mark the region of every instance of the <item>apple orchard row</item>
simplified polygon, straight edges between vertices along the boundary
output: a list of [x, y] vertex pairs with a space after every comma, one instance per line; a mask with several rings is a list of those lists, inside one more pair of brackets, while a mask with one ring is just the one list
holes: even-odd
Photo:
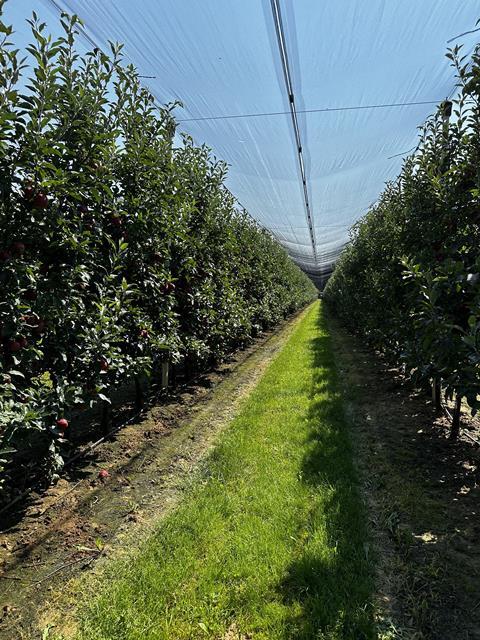
[[159, 109], [148, 91], [141, 86], [134, 68], [123, 64], [121, 46], [113, 44], [109, 55], [97, 50], [80, 57], [75, 48], [78, 19], [62, 16], [63, 37], [52, 39], [36, 15], [31, 20], [32, 44], [25, 53], [15, 51], [11, 27], [1, 24], [4, 40], [0, 50], [0, 440], [0, 494], [4, 501], [36, 479], [51, 480], [72, 450], [77, 416], [85, 407], [110, 404], [113, 392], [129, 381], [151, 376], [166, 359], [192, 372], [205, 368], [312, 300], [317, 293], [311, 282], [291, 261], [282, 247], [241, 209], [225, 187], [226, 165], [186, 135], [174, 146], [176, 125], [172, 112], [176, 104]]

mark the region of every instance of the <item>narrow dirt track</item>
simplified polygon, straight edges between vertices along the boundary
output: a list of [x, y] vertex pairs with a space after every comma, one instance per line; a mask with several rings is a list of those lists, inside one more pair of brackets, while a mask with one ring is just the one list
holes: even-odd
[[[5, 640], [38, 637], [49, 601], [62, 601], [65, 583], [87, 569], [92, 570], [105, 557], [146, 536], [152, 528], [179, 500], [186, 485], [224, 427], [234, 417], [242, 400], [256, 384], [269, 364], [285, 343], [305, 311], [284, 322], [279, 329], [264, 336], [215, 371], [202, 377], [198, 384], [150, 409], [142, 420], [130, 425], [118, 433], [114, 440], [102, 444], [85, 461], [45, 494], [32, 499], [18, 519], [0, 534], [0, 616], [0, 639]], [[97, 479], [98, 469], [106, 469], [110, 476], [104, 481]]]
[[356, 457], [363, 483], [365, 500], [368, 504], [371, 534], [376, 547], [377, 569], [377, 602], [380, 613], [380, 628], [385, 638], [399, 640], [480, 640], [480, 527], [478, 521], [480, 452], [466, 434], [480, 438], [479, 423], [464, 415], [463, 433], [457, 444], [448, 441], [449, 426], [444, 418], [435, 414], [428, 395], [403, 383], [398, 371], [388, 368], [385, 362], [363, 345], [360, 339], [346, 333], [334, 319], [330, 317], [329, 322], [337, 364], [344, 390], [344, 403], [350, 419]]

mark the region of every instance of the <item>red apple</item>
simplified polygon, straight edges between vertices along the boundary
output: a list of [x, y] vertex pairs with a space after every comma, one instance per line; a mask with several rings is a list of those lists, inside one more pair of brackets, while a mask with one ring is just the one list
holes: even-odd
[[37, 292], [33, 289], [28, 289], [25, 293], [25, 299], [30, 300], [28, 301], [33, 301], [37, 299]]
[[106, 359], [102, 358], [99, 362], [99, 366], [102, 371], [107, 371], [109, 367], [109, 365]]
[[33, 329], [33, 333], [36, 335], [41, 335], [45, 332], [46, 324], [44, 320], [43, 319], [39, 319], [36, 325]]
[[26, 348], [24, 347], [28, 346], [28, 342], [26, 338], [22, 336], [18, 338], [18, 343], [19, 343], [21, 348]]
[[49, 202], [48, 198], [46, 194], [42, 192], [38, 192], [35, 196], [32, 201], [32, 204], [35, 209], [46, 209], [48, 206]]
[[18, 257], [23, 255], [25, 251], [25, 244], [22, 242], [15, 242], [14, 244], [13, 242], [11, 249], [13, 254]]
[[168, 293], [167, 294], [175, 290], [175, 284], [171, 282], [167, 282], [165, 283], [164, 283], [162, 288], [164, 293]]
[[35, 193], [35, 190], [33, 185], [29, 185], [25, 187], [24, 194], [24, 198], [27, 200], [31, 200], [33, 197]]
[[105, 469], [101, 469], [98, 474], [98, 478], [102, 480], [103, 480], [107, 479], [110, 475], [108, 471]]
[[17, 352], [21, 350], [22, 348], [22, 346], [19, 341], [15, 340], [11, 340], [9, 343], [9, 348], [10, 352]]
[[56, 421], [56, 423], [57, 427], [61, 430], [64, 431], [68, 428], [69, 424], [68, 420], [64, 418], [61, 418]]

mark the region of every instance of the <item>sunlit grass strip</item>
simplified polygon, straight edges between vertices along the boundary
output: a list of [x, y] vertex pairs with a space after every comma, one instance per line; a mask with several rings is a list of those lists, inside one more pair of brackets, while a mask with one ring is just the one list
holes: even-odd
[[371, 619], [371, 569], [367, 553], [365, 525], [352, 462], [352, 454], [336, 378], [330, 342], [319, 304], [315, 304], [301, 321], [292, 336], [245, 403], [209, 459], [205, 473], [195, 483], [176, 512], [167, 518], [132, 562], [114, 562], [102, 577], [100, 592], [81, 612], [82, 639], [175, 640], [198, 638], [222, 638], [229, 628], [257, 639], [356, 639], [374, 637]]

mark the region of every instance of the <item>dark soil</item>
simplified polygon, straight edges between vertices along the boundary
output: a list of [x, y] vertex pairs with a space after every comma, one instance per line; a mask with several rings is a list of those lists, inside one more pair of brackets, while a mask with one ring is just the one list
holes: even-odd
[[463, 417], [463, 433], [457, 443], [448, 441], [449, 423], [446, 417], [436, 415], [428, 394], [408, 387], [395, 370], [390, 370], [382, 359], [364, 347], [358, 339], [349, 335], [330, 319], [340, 377], [344, 386], [347, 409], [351, 420], [365, 499], [369, 508], [374, 550], [378, 557], [377, 602], [379, 623], [385, 638], [447, 640], [480, 640], [480, 503], [479, 450], [475, 440], [480, 442], [479, 422]]

